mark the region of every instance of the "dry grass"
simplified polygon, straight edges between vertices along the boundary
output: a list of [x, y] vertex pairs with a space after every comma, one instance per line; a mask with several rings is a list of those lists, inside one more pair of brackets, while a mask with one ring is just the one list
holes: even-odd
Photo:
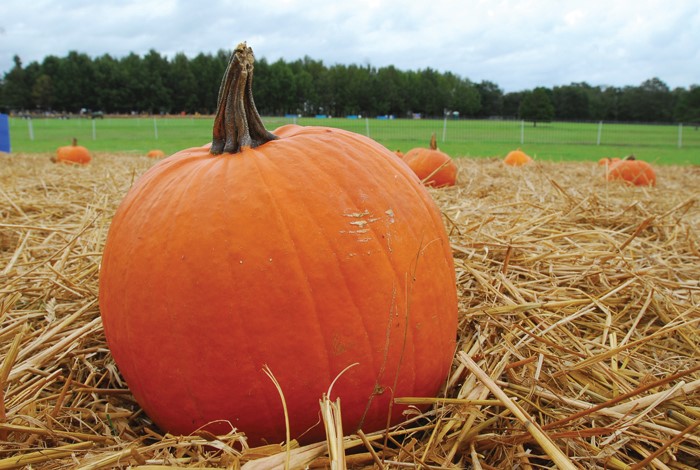
[[[443, 398], [402, 397], [402, 403], [433, 402], [431, 411], [385, 433], [353, 435], [310, 446], [280, 445], [249, 449], [242, 434], [177, 437], [160, 434], [135, 403], [112, 362], [103, 337], [97, 302], [99, 260], [111, 214], [134, 178], [154, 162], [145, 158], [98, 154], [90, 168], [56, 167], [44, 156], [0, 155], [0, 468], [162, 468], [305, 468], [477, 468], [692, 469], [700, 467], [700, 332], [700, 170], [696, 167], [659, 167], [657, 188], [637, 188], [605, 183], [596, 164], [538, 163], [526, 168], [507, 168], [495, 160], [461, 160], [458, 187], [431, 191], [442, 210], [453, 243], [460, 300], [460, 339], [452, 373]], [[321, 402], [329, 412], [328, 430], [335, 428], [331, 402]]]

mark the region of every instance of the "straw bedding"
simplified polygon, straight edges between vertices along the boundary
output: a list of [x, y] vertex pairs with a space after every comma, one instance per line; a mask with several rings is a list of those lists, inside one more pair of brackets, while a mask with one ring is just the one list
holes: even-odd
[[409, 468], [475, 468], [692, 469], [700, 467], [700, 282], [700, 168], [659, 166], [657, 188], [639, 188], [604, 182], [602, 168], [593, 163], [544, 163], [508, 169], [495, 159], [460, 159], [457, 187], [430, 191], [440, 207], [452, 241], [459, 293], [460, 331], [454, 367], [441, 397], [397, 397], [403, 403], [430, 402], [433, 406], [425, 415], [407, 415], [409, 422], [384, 433], [347, 435], [342, 443], [248, 448], [243, 434], [178, 436], [163, 435], [135, 403], [112, 361], [102, 333], [97, 297], [100, 256], [111, 216], [130, 183], [154, 162], [143, 157], [98, 154], [87, 169], [52, 165], [46, 155], [0, 155], [0, 468], [245, 468]]

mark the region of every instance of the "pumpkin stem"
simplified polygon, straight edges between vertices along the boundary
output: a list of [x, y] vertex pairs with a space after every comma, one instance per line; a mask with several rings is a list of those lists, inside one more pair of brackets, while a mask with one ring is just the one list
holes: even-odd
[[437, 145], [435, 132], [434, 134], [433, 132], [431, 137], [430, 144], [430, 149], [435, 150], [437, 150]]
[[73, 137], [72, 140], [72, 146], [77, 146], [77, 138]]
[[279, 137], [266, 130], [254, 103], [252, 91], [254, 55], [252, 49], [244, 42], [236, 47], [231, 56], [219, 90], [217, 112], [214, 120], [212, 145], [210, 150], [210, 154], [217, 155], [223, 153], [237, 153], [247, 147], [254, 148]]

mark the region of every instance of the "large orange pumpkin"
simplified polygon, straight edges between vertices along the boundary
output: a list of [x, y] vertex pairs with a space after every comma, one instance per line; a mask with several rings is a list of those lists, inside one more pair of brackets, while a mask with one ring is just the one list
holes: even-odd
[[532, 162], [532, 158], [521, 150], [517, 149], [512, 151], [507, 154], [504, 160], [504, 164], [511, 166], [521, 166], [526, 165]]
[[279, 383], [287, 406], [292, 437], [306, 443], [326, 438], [319, 416], [319, 400], [337, 376], [350, 365], [333, 386], [331, 399], [341, 398], [344, 432], [375, 431], [400, 420], [405, 407], [392, 403], [396, 396], [436, 396], [447, 376], [454, 356], [457, 327], [457, 298], [451, 249], [438, 208], [414, 174], [388, 149], [366, 137], [340, 129], [286, 125], [269, 134], [263, 126], [252, 99], [253, 54], [244, 42], [235, 49], [221, 87], [211, 150], [201, 146], [184, 150], [155, 164], [137, 180], [117, 209], [108, 232], [100, 274], [99, 301], [108, 347], [136, 400], [159, 427], [173, 434], [187, 434], [201, 428], [220, 434], [235, 428], [247, 434], [252, 445], [285, 440], [285, 418], [278, 390], [263, 369], [267, 366]]
[[452, 186], [456, 183], [457, 168], [454, 162], [448, 155], [437, 148], [435, 134], [432, 134], [429, 148], [415, 148], [408, 151], [403, 157], [404, 162], [410, 167], [426, 186], [443, 187], [448, 186]]
[[634, 156], [629, 156], [624, 159], [615, 162], [610, 165], [608, 169], [607, 176], [607, 181], [622, 180], [637, 186], [655, 186], [656, 182], [656, 176], [653, 167], [648, 163], [644, 161], [635, 159]]
[[55, 156], [51, 156], [51, 161], [58, 163], [84, 165], [90, 164], [92, 158], [87, 148], [77, 144], [77, 138], [72, 138], [72, 144], [67, 146], [62, 146], [57, 149]]

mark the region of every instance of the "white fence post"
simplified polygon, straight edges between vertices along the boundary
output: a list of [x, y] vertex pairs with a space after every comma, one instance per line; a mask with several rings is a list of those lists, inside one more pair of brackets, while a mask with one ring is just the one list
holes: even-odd
[[366, 124], [366, 136], [369, 137], [370, 137], [370, 131], [369, 118], [367, 117], [365, 118]]
[[28, 123], [28, 127], [29, 137], [31, 141], [34, 141], [34, 136], [33, 125], [31, 117], [27, 119]]
[[447, 121], [447, 115], [445, 115], [444, 120], [443, 129], [442, 140], [443, 144], [446, 140]]
[[683, 124], [681, 123], [679, 123], [678, 136], [678, 148], [682, 148], [682, 134]]
[[602, 130], [603, 126], [603, 122], [602, 119], [599, 123], [597, 137], [597, 145], [600, 146], [601, 142]]
[[96, 120], [94, 119], [92, 119], [92, 140], [95, 141], [96, 139]]

